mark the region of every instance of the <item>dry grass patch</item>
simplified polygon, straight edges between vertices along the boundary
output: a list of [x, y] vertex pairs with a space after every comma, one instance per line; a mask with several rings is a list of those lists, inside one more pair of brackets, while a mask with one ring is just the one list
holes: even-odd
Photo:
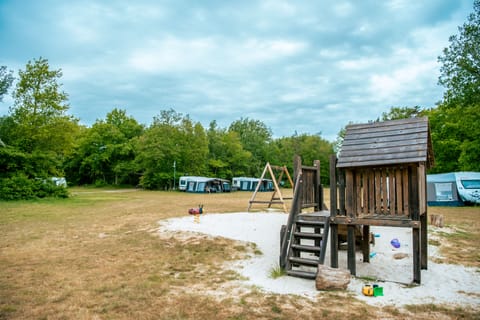
[[429, 244], [438, 246], [442, 257], [434, 259], [438, 262], [453, 264], [459, 264], [467, 266], [480, 268], [480, 253], [477, 249], [480, 238], [480, 207], [429, 207], [429, 214], [440, 214], [444, 216], [445, 228], [430, 227], [430, 237]]
[[[243, 285], [240, 276], [229, 267], [229, 263], [256, 254], [261, 254], [254, 244], [190, 233], [158, 232], [158, 220], [187, 215], [187, 209], [203, 203], [206, 213], [246, 211], [251, 193], [238, 192], [229, 194], [189, 194], [177, 192], [162, 192], [74, 188], [70, 199], [0, 203], [0, 319], [322, 319], [352, 319], [364, 317], [367, 313], [371, 318], [409, 318], [414, 312], [407, 310], [376, 308], [354, 299], [346, 292], [322, 293], [314, 300], [292, 295], [266, 294], [256, 288]], [[462, 309], [461, 313], [454, 313], [449, 309], [436, 309], [434, 314], [453, 319], [464, 314], [475, 317], [475, 313]], [[452, 227], [467, 228], [474, 214], [466, 214], [464, 227], [462, 220], [451, 221]], [[428, 306], [417, 312], [428, 314]], [[470, 244], [471, 238], [462, 240]]]

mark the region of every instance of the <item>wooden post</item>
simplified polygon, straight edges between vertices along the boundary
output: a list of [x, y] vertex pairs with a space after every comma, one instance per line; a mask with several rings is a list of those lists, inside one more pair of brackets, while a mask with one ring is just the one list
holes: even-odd
[[418, 228], [413, 228], [412, 231], [413, 255], [413, 282], [420, 284], [421, 282], [421, 278], [420, 257], [420, 229]]
[[[335, 155], [331, 155], [329, 168], [330, 172], [330, 214], [331, 218], [335, 218], [337, 214], [337, 190], [336, 167], [336, 160], [337, 160]], [[330, 239], [330, 252], [331, 267], [338, 268], [338, 224], [331, 224], [330, 227], [331, 236]]]
[[314, 188], [315, 195], [315, 199], [316, 205], [314, 209], [316, 211], [321, 211], [323, 208], [323, 192], [321, 184], [320, 173], [320, 161], [318, 160], [314, 160], [314, 165], [317, 169], [315, 173], [315, 190]]
[[424, 214], [420, 216], [420, 224], [421, 256], [421, 269], [427, 270], [428, 266], [428, 255], [427, 224], [427, 213], [424, 213]]
[[420, 284], [421, 282], [421, 244], [420, 246], [421, 238], [420, 232], [421, 230], [421, 225], [419, 211], [419, 195], [418, 191], [419, 185], [417, 167], [411, 166], [409, 169], [409, 195], [408, 199], [411, 219], [420, 223], [420, 228], [413, 228], [412, 233], [413, 253], [413, 269], [414, 277], [413, 282]]
[[363, 232], [362, 237], [363, 237], [362, 244], [363, 262], [371, 262], [369, 261], [370, 255], [369, 257], [370, 251], [370, 226], [368, 225], [364, 225], [362, 229]]
[[[345, 205], [346, 215], [352, 219], [356, 217], [355, 205], [356, 199], [354, 179], [354, 172], [350, 169], [345, 169], [345, 181], [346, 185], [345, 200]], [[356, 276], [356, 268], [355, 253], [356, 249], [355, 240], [355, 225], [348, 225], [347, 230], [347, 264], [351, 274]]]
[[351, 274], [355, 276], [356, 274], [356, 264], [355, 253], [356, 249], [355, 238], [355, 225], [348, 225], [347, 234], [347, 264]]
[[428, 266], [428, 238], [427, 225], [428, 221], [427, 212], [426, 186], [426, 175], [425, 164], [420, 164], [419, 167], [418, 180], [419, 178], [419, 198], [420, 220], [420, 230], [421, 252], [421, 269], [427, 270]]

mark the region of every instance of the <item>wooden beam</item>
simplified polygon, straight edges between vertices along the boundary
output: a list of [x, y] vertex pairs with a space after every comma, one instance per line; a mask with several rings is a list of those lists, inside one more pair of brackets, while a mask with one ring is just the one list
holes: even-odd
[[342, 216], [336, 216], [334, 217], [330, 217], [330, 221], [332, 224], [351, 225], [370, 225], [375, 226], [398, 227], [405, 227], [419, 229], [420, 227], [420, 222], [407, 219], [400, 219], [392, 218], [390, 219], [385, 216], [376, 217], [368, 218], [362, 217], [364, 218], [354, 218]]

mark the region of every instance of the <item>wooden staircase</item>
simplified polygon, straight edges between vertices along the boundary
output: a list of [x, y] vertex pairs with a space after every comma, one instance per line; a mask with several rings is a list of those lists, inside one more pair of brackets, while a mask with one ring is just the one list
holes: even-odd
[[[288, 219], [287, 225], [282, 226], [281, 237], [280, 267], [284, 268], [288, 275], [298, 277], [310, 279], [315, 279], [318, 265], [324, 263], [328, 237], [330, 212], [322, 209], [326, 209], [323, 203], [322, 190], [320, 183], [320, 163], [316, 161], [314, 167], [301, 166], [299, 160], [295, 172], [296, 178], [292, 205]], [[304, 208], [314, 208], [315, 212], [305, 213], [301, 213]]]
[[285, 266], [285, 269], [288, 275], [298, 277], [310, 279], [315, 279], [318, 264], [323, 264], [325, 259], [326, 246], [328, 238], [329, 220], [329, 211], [323, 211], [298, 215], [292, 227], [290, 243]]

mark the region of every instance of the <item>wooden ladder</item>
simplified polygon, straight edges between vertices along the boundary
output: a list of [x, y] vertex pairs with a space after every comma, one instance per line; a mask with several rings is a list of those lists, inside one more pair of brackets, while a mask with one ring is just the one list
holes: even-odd
[[[316, 275], [318, 264], [324, 264], [330, 221], [330, 214], [323, 202], [322, 189], [320, 183], [320, 162], [316, 160], [313, 167], [301, 166], [301, 161], [298, 157], [295, 161], [295, 172], [296, 178], [292, 205], [286, 225], [282, 226], [281, 232], [280, 257], [279, 261], [280, 267], [286, 271], [288, 275], [305, 278], [314, 279]], [[303, 213], [302, 209], [313, 208], [314, 212], [307, 213]]]
[[298, 277], [310, 279], [315, 279], [317, 271], [318, 264], [324, 264], [326, 250], [327, 246], [329, 227], [329, 211], [322, 211], [313, 213], [299, 214], [296, 218], [292, 228], [289, 247], [285, 265], [285, 269], [288, 275]]

